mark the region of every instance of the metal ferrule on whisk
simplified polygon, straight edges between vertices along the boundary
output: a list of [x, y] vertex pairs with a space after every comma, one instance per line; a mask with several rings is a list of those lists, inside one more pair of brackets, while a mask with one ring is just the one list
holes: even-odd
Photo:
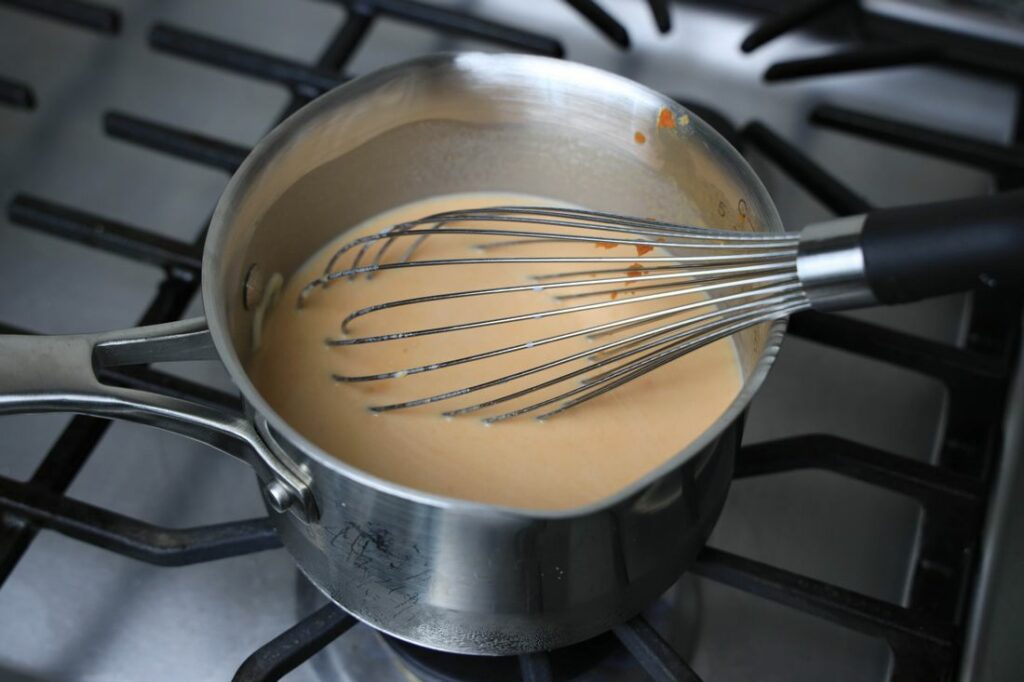
[[818, 310], [846, 309], [876, 305], [878, 301], [866, 280], [864, 255], [861, 246], [861, 236], [866, 215], [860, 214], [808, 225], [801, 231], [796, 264], [798, 277], [806, 296], [812, 307]]

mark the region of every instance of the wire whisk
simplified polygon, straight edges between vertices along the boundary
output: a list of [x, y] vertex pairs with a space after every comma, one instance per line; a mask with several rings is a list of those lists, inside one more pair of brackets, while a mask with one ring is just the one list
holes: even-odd
[[[623, 311], [620, 318], [479, 352], [381, 373], [333, 376], [339, 382], [366, 382], [396, 379], [584, 337], [601, 343], [512, 373], [416, 399], [370, 407], [371, 412], [388, 412], [446, 401], [579, 362], [584, 365], [488, 400], [442, 412], [447, 417], [461, 416], [506, 403], [558, 385], [563, 389], [552, 396], [484, 419], [489, 424], [538, 411], [537, 419], [545, 420], [602, 395], [695, 350], [755, 325], [783, 317], [810, 306], [797, 274], [798, 235], [751, 233], [680, 226], [656, 221], [576, 209], [537, 207], [495, 207], [450, 211], [399, 224], [381, 232], [352, 240], [333, 252], [321, 276], [304, 287], [296, 304], [301, 308], [314, 293], [338, 281], [378, 275], [390, 270], [488, 265], [515, 274], [517, 265], [540, 264], [559, 270], [532, 276], [528, 282], [412, 297], [362, 307], [347, 314], [340, 322], [340, 335], [327, 340], [328, 346], [341, 347], [423, 337], [608, 309]], [[354, 322], [383, 311], [474, 297], [497, 296], [523, 292], [550, 292], [556, 304], [511, 315], [365, 336], [351, 335]], [[567, 244], [635, 247], [638, 256], [543, 255], [501, 255], [521, 245]], [[492, 238], [471, 257], [424, 259], [415, 257], [426, 240], [457, 235]], [[355, 250], [355, 257], [347, 267], [336, 269], [343, 256]], [[561, 271], [561, 265], [584, 264], [586, 269]], [[399, 258], [386, 260], [387, 253], [404, 246]]]

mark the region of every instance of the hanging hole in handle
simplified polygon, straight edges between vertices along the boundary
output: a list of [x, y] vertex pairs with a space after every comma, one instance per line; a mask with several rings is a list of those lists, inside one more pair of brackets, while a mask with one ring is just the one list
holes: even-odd
[[268, 503], [275, 512], [283, 513], [289, 509], [296, 501], [296, 495], [278, 480], [273, 480], [264, 486], [263, 491]]

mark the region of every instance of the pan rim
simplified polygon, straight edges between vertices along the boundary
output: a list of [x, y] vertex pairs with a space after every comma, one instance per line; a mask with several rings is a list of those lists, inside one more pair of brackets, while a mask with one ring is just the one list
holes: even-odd
[[[640, 95], [657, 100], [668, 108], [680, 108], [674, 100], [631, 80], [594, 67], [541, 56], [466, 52], [434, 54], [402, 62], [352, 80], [330, 91], [293, 113], [258, 142], [230, 179], [219, 200], [211, 220], [202, 263], [202, 296], [211, 336], [221, 362], [248, 405], [301, 452], [329, 471], [384, 494], [447, 511], [525, 520], [572, 519], [600, 513], [642, 493], [646, 488], [699, 455], [734, 424], [761, 386], [776, 358], [788, 323], [785, 318], [770, 322], [763, 350], [736, 397], [714, 423], [697, 438], [654, 469], [610, 495], [587, 504], [566, 509], [533, 509], [497, 505], [434, 494], [405, 486], [358, 469], [312, 443], [275, 412], [252, 383], [228, 335], [224, 293], [219, 286], [223, 247], [231, 233], [232, 217], [253, 180], [282, 149], [313, 120], [342, 102], [366, 92], [412, 68], [487, 69], [491, 74], [502, 69], [532, 69], [548, 78], [586, 79], [586, 83], [620, 89], [627, 88]], [[707, 134], [732, 153], [732, 161], [738, 164], [753, 192], [758, 195], [769, 212], [767, 232], [780, 232], [783, 228], [775, 206], [762, 182], [743, 157], [718, 133], [706, 125]]]

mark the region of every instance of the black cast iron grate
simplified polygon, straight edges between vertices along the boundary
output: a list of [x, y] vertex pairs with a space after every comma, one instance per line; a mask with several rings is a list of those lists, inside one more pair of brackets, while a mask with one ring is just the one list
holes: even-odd
[[[751, 52], [785, 33], [826, 18], [846, 14], [844, 25], [854, 28], [858, 45], [827, 54], [777, 62], [770, 66], [763, 75], [766, 81], [783, 81], [821, 75], [913, 65], [933, 64], [1018, 82], [1024, 77], [1024, 48], [1007, 42], [982, 38], [966, 31], [955, 21], [946, 26], [930, 25], [873, 11], [860, 0], [797, 0], [787, 5], [786, 9], [765, 19], [742, 41], [741, 50]], [[969, 8], [957, 7], [966, 15], [971, 13]]]
[[[120, 31], [120, 15], [116, 10], [76, 0], [0, 0], [0, 4], [7, 5], [43, 16], [47, 18], [67, 23], [103, 34], [114, 35]], [[0, 105], [24, 109], [35, 109], [37, 99], [35, 92], [31, 85], [20, 80], [0, 75]]]
[[[944, 680], [953, 677], [961, 647], [961, 624], [976, 559], [984, 510], [998, 456], [1006, 394], [1019, 344], [1015, 324], [1022, 302], [998, 291], [976, 293], [966, 348], [952, 347], [844, 317], [805, 312], [792, 319], [791, 332], [811, 340], [898, 365], [943, 381], [950, 393], [948, 423], [938, 465], [927, 464], [829, 435], [809, 435], [744, 447], [737, 465], [738, 478], [805, 468], [826, 469], [915, 498], [924, 507], [924, 529], [908, 607], [896, 605], [710, 547], [700, 553], [694, 573], [886, 641], [893, 651], [893, 681]], [[8, 523], [0, 526], [0, 587], [42, 528], [146, 562], [167, 567], [203, 562], [280, 547], [280, 543], [267, 517], [184, 529], [162, 528], [66, 497], [64, 493], [106, 431], [109, 421], [75, 416], [27, 482], [0, 477], [0, 509]], [[152, 26], [148, 42], [154, 49], [284, 86], [293, 94], [284, 115], [346, 79], [339, 75], [375, 20], [385, 16], [526, 51], [562, 56], [563, 46], [551, 38], [411, 0], [347, 0], [348, 17], [312, 66], [165, 24]], [[18, 194], [7, 207], [11, 222], [160, 267], [167, 273], [138, 323], [149, 324], [177, 319], [197, 290], [204, 229], [189, 244], [32, 195]], [[830, 106], [819, 106], [810, 114], [813, 123], [991, 170], [1002, 189], [1024, 186], [1024, 118], [1018, 105], [1015, 142], [1001, 146]], [[734, 142], [763, 153], [836, 214], [863, 212], [870, 204], [761, 123], [754, 122], [737, 132], [713, 109], [691, 106]], [[329, 603], [262, 647], [242, 663], [235, 680], [277, 680], [356, 624], [353, 618]], [[104, 129], [111, 137], [232, 173], [249, 151], [239, 146], [113, 110], [103, 117]], [[654, 680], [699, 680], [696, 674], [642, 617], [615, 628], [614, 635]], [[238, 398], [146, 367], [110, 371], [105, 380], [238, 409]], [[4, 4], [108, 34], [119, 32], [119, 12], [79, 0], [0, 0]], [[765, 22], [743, 45], [748, 50], [848, 1], [812, 0]], [[612, 40], [625, 48], [630, 40], [623, 28], [594, 1], [566, 0]], [[541, 653], [519, 657], [521, 678], [533, 682], [554, 679], [550, 655]], [[36, 100], [30, 85], [0, 77], [0, 102], [31, 109]], [[889, 59], [853, 61], [874, 67], [913, 62], [891, 54], [916, 54], [909, 47], [893, 44]], [[667, 0], [650, 0], [653, 17], [662, 32], [670, 29]], [[849, 70], [849, 59], [803, 69], [802, 75]], [[0, 333], [29, 333], [1, 323]]]

